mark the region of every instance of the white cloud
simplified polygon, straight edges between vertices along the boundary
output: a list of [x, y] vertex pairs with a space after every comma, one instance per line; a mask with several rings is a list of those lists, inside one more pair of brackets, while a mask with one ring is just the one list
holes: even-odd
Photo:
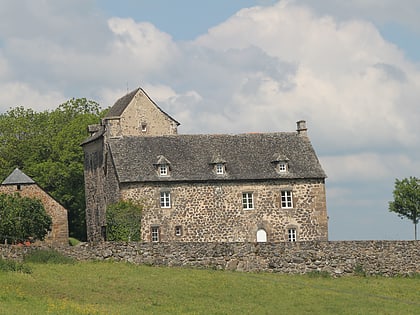
[[17, 106], [22, 106], [26, 108], [31, 108], [37, 111], [42, 111], [46, 109], [53, 109], [66, 100], [64, 96], [59, 92], [55, 91], [51, 91], [45, 92], [37, 90], [26, 84], [18, 82], [9, 82], [11, 83], [1, 84], [0, 87], [0, 102], [4, 111]]

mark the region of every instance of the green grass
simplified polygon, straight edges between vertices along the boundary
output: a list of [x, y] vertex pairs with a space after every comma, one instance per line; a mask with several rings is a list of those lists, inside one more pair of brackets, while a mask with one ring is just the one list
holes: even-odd
[[152, 267], [110, 262], [84, 262], [71, 264], [28, 264], [34, 272], [30, 274], [11, 272], [0, 272], [0, 314], [255, 314], [285, 314], [289, 313], [308, 314], [417, 314], [420, 307], [420, 278], [351, 277], [335, 278], [315, 274], [304, 276], [260, 273], [256, 274], [208, 270]]

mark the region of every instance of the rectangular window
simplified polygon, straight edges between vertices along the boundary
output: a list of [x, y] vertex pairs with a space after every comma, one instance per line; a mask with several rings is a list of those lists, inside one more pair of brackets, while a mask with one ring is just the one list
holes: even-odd
[[175, 229], [175, 235], [177, 236], [181, 236], [182, 234], [182, 227], [180, 226], [176, 226]]
[[160, 240], [160, 231], [158, 226], [152, 226], [151, 229], [151, 241], [154, 242], [159, 242]]
[[292, 228], [291, 228], [289, 229], [288, 230], [288, 241], [291, 242], [296, 242], [297, 238], [297, 236], [296, 229]]
[[243, 199], [243, 209], [252, 209], [254, 208], [253, 201], [253, 193], [246, 192], [248, 193], [242, 193]]
[[278, 169], [279, 167], [279, 172], [286, 172], [287, 170], [287, 164], [282, 162], [280, 164], [279, 162]]
[[171, 207], [170, 192], [161, 192], [160, 195], [160, 204], [161, 208], [169, 208]]
[[216, 174], [224, 174], [224, 165], [222, 164], [216, 164]]
[[287, 190], [285, 191], [281, 191], [281, 207], [284, 208], [291, 208], [293, 207], [292, 198], [292, 191]]
[[159, 167], [159, 173], [161, 176], [165, 176], [168, 175], [168, 168], [166, 164], [161, 164]]

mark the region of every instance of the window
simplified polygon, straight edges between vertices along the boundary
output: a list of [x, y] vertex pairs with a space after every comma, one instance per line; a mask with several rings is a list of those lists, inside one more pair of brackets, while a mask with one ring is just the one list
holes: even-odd
[[287, 190], [285, 191], [281, 191], [281, 207], [284, 208], [291, 208], [293, 207], [292, 198], [292, 191]]
[[164, 176], [168, 175], [168, 166], [166, 164], [163, 164], [159, 165], [159, 172], [160, 176]]
[[160, 230], [158, 226], [152, 226], [151, 229], [151, 241], [154, 242], [159, 242], [160, 240]]
[[280, 162], [278, 165], [278, 171], [281, 173], [287, 172], [287, 163], [283, 162]]
[[297, 233], [295, 228], [292, 228], [288, 229], [288, 241], [291, 242], [296, 242], [297, 238]]
[[147, 124], [145, 123], [141, 123], [141, 130], [142, 132], [146, 132], [147, 130]]
[[160, 195], [160, 204], [161, 208], [170, 208], [171, 206], [170, 196], [170, 192], [161, 192]]
[[224, 165], [220, 163], [216, 164], [216, 174], [220, 175], [223, 174], [224, 174]]
[[242, 194], [243, 198], [243, 209], [252, 209], [254, 208], [253, 201], [253, 193], [247, 192]]
[[176, 226], [175, 229], [175, 235], [177, 236], [181, 236], [182, 234], [182, 226]]

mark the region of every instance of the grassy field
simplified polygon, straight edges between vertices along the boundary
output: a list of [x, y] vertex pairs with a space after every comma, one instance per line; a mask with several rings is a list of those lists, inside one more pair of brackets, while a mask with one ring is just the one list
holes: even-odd
[[28, 263], [33, 273], [9, 272], [0, 271], [0, 314], [291, 314], [420, 314], [420, 277], [409, 278], [359, 277], [334, 278], [311, 275], [256, 274], [208, 270], [200, 270], [177, 268], [165, 268], [106, 262], [86, 262], [71, 264], [40, 264]]

